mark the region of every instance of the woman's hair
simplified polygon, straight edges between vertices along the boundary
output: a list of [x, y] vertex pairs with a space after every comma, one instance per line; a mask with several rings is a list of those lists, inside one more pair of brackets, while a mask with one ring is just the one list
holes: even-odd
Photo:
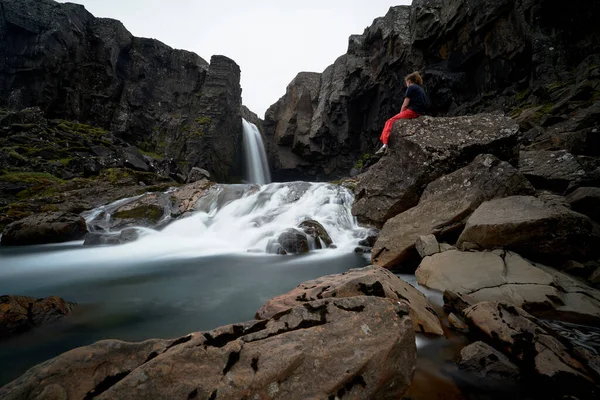
[[419, 72], [416, 71], [406, 76], [405, 79], [406, 80], [412, 83], [415, 83], [421, 86], [423, 85], [423, 81], [421, 76], [420, 76]]

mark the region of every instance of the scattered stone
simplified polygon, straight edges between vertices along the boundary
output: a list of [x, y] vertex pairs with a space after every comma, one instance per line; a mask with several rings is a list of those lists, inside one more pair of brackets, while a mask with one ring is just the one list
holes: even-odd
[[213, 398], [236, 399], [265, 397], [285, 399], [292, 398], [401, 398], [409, 386], [416, 364], [415, 336], [406, 306], [387, 299], [363, 296], [351, 298], [325, 299], [304, 303], [270, 319], [226, 326], [207, 332], [194, 333], [176, 340], [149, 340], [139, 343], [129, 343], [113, 340], [104, 340], [88, 346], [75, 349], [34, 367], [19, 378], [0, 389], [0, 397], [6, 400], [34, 399], [59, 393], [65, 398], [81, 399], [94, 397], [116, 399], [145, 398]]
[[396, 268], [409, 258], [414, 250], [415, 242], [420, 236], [432, 234], [439, 238], [446, 236], [457, 236], [463, 228], [470, 215], [486, 200], [518, 194], [529, 194], [534, 192], [533, 188], [515, 168], [491, 155], [479, 155], [467, 166], [440, 178], [428, 185], [418, 205], [400, 214], [386, 222], [373, 249], [373, 264], [389, 268]]
[[490, 379], [497, 381], [510, 381], [506, 383], [514, 383], [519, 377], [519, 368], [513, 363], [503, 354], [492, 347], [483, 342], [479, 341], [466, 346], [461, 350], [460, 357], [458, 364], [461, 369], [474, 374], [481, 378]]
[[420, 236], [415, 243], [415, 247], [417, 251], [422, 258], [436, 254], [440, 252], [440, 246], [437, 241], [435, 235], [432, 234], [428, 235]]
[[459, 332], [465, 333], [469, 331], [469, 329], [467, 325], [457, 316], [453, 313], [448, 314], [448, 321], [452, 329], [453, 329]]
[[76, 214], [57, 212], [36, 214], [12, 223], [5, 228], [0, 239], [1, 245], [14, 246], [19, 246], [52, 243], [57, 243], [80, 240], [84, 238], [87, 232], [85, 220]]
[[560, 151], [524, 151], [520, 152], [519, 164], [521, 173], [538, 189], [548, 189], [560, 193], [564, 192], [571, 183], [581, 180], [585, 177], [586, 173], [574, 156], [566, 151], [562, 150]]
[[449, 251], [425, 258], [415, 273], [418, 283], [429, 288], [450, 292], [444, 294], [444, 299], [452, 311], [460, 311], [465, 305], [460, 303], [473, 304], [470, 300], [465, 302], [453, 297], [459, 294], [469, 295], [474, 301], [502, 301], [525, 309], [535, 315], [579, 323], [600, 323], [600, 291], [594, 289], [576, 281], [567, 275], [545, 266], [532, 264], [515, 253], [496, 250], [491, 252], [471, 252]]
[[4, 339], [30, 330], [39, 325], [54, 322], [70, 314], [76, 303], [68, 302], [61, 298], [55, 296], [42, 299], [38, 299], [24, 296], [11, 296], [5, 295], [0, 297], [0, 339]]
[[206, 170], [201, 168], [195, 167], [193, 167], [188, 175], [187, 180], [186, 178], [186, 183], [192, 183], [203, 180], [209, 180], [210, 178], [210, 173]]
[[561, 258], [586, 259], [594, 251], [593, 246], [592, 225], [589, 219], [583, 215], [559, 206], [550, 206], [535, 197], [527, 196], [513, 196], [485, 202], [471, 215], [457, 243], [458, 248], [464, 247], [465, 242], [473, 243], [483, 249], [506, 248], [534, 258]]
[[422, 192], [429, 183], [470, 163], [480, 151], [475, 149], [483, 149], [504, 161], [516, 159], [517, 134], [518, 126], [510, 118], [497, 114], [478, 114], [474, 115], [449, 118], [422, 117], [414, 120], [400, 120], [394, 124], [390, 138], [390, 152], [366, 172], [358, 177], [359, 181], [356, 187], [356, 199], [352, 213], [357, 216], [359, 222], [381, 226], [389, 219], [417, 205]]
[[443, 336], [443, 330], [437, 314], [433, 309], [430, 303], [424, 295], [412, 286], [388, 271], [378, 267], [370, 266], [365, 268], [353, 269], [343, 274], [333, 274], [302, 283], [288, 293], [275, 297], [264, 304], [256, 313], [256, 319], [266, 319], [293, 307], [306, 302], [324, 298], [336, 298], [360, 296], [370, 296], [385, 297], [395, 301], [406, 302], [410, 307], [410, 315], [416, 332], [433, 334]]
[[566, 197], [566, 200], [570, 205], [573, 210], [586, 215], [595, 221], [600, 222], [600, 188], [592, 187], [582, 187], [577, 189]]
[[465, 315], [471, 325], [475, 327], [491, 341], [495, 347], [510, 354], [519, 364], [524, 374], [537, 376], [543, 384], [537, 394], [547, 393], [558, 399], [563, 394], [570, 394], [582, 399], [596, 399], [600, 392], [589, 376], [589, 370], [569, 352], [568, 348], [557, 338], [558, 334], [523, 310], [511, 305], [495, 302], [484, 302], [475, 305], [464, 311]]

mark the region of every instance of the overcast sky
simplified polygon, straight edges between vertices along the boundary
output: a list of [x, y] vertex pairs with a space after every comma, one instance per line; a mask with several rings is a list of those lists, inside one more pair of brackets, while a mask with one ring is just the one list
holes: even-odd
[[76, 0], [71, 2], [82, 4], [95, 16], [119, 19], [135, 36], [155, 38], [173, 47], [193, 51], [209, 62], [212, 54], [222, 54], [235, 60], [240, 67], [243, 103], [262, 118], [266, 109], [283, 95], [288, 84], [299, 71], [310, 71], [321, 72], [347, 50], [348, 37], [352, 34], [361, 33], [375, 18], [385, 15], [390, 6], [412, 3], [408, 0], [385, 1], [381, 0], [299, 0], [295, 1], [275, 0], [107, 0]]

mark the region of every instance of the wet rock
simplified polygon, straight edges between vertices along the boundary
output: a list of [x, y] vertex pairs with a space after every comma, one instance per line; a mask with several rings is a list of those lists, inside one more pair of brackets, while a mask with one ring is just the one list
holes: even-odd
[[507, 198], [492, 200], [484, 203], [469, 217], [466, 226], [457, 243], [458, 247], [467, 242], [473, 243], [484, 249], [491, 249], [499, 247], [510, 249], [535, 258], [563, 258], [586, 259], [594, 252], [593, 245], [592, 226], [590, 220], [583, 215], [559, 206], [550, 206], [534, 197], [526, 196], [513, 196]]
[[[500, 301], [523, 308], [535, 315], [579, 323], [591, 323], [596, 324], [600, 322], [600, 291], [592, 288], [571, 278], [567, 275], [546, 266], [531, 263], [515, 253], [497, 250], [490, 252], [469, 252], [449, 251], [425, 258], [415, 273], [418, 283], [429, 288], [450, 292], [444, 294], [445, 303], [453, 311], [462, 309], [467, 305], [482, 301]], [[470, 299], [456, 298], [460, 294], [468, 295]]]
[[386, 222], [373, 249], [373, 263], [388, 268], [399, 267], [414, 251], [415, 243], [420, 236], [432, 234], [439, 237], [457, 235], [463, 228], [469, 216], [486, 200], [517, 194], [532, 194], [534, 190], [524, 177], [513, 167], [491, 155], [479, 155], [467, 166], [440, 178], [428, 185], [418, 205], [400, 214]]
[[55, 296], [42, 299], [38, 299], [24, 296], [0, 296], [0, 339], [4, 339], [30, 330], [37, 326], [49, 323], [54, 322], [70, 314], [76, 304], [68, 302], [61, 298]]
[[375, 229], [371, 229], [368, 234], [366, 238], [360, 240], [358, 244], [361, 246], [369, 247], [373, 247], [380, 233], [380, 231]]
[[328, 248], [333, 242], [331, 238], [324, 227], [317, 221], [313, 220], [306, 220], [299, 224], [299, 228], [310, 238], [311, 243], [314, 243], [314, 247], [317, 249]]
[[457, 316], [453, 313], [448, 314], [448, 321], [450, 325], [451, 328], [456, 331], [465, 333], [469, 331], [469, 329], [467, 325]]
[[360, 222], [381, 226], [389, 219], [417, 205], [422, 192], [429, 183], [441, 177], [467, 165], [483, 150], [503, 160], [515, 160], [518, 127], [511, 119], [497, 114], [480, 114], [472, 116], [449, 118], [439, 118], [423, 117], [413, 120], [401, 120], [394, 124], [390, 138], [390, 153], [361, 176], [355, 190], [356, 196], [353, 212]]
[[464, 311], [470, 323], [489, 339], [495, 347], [511, 355], [518, 363], [524, 374], [534, 375], [539, 381], [537, 395], [547, 394], [553, 397], [564, 395], [573, 395], [580, 399], [593, 399], [600, 394], [599, 389], [590, 377], [590, 372], [583, 363], [576, 359], [573, 353], [557, 338], [557, 334], [548, 326], [539, 321], [523, 310], [513, 306], [496, 302], [484, 302], [475, 305]]
[[198, 200], [208, 193], [206, 192], [215, 184], [205, 179], [202, 179], [178, 188], [169, 194], [176, 204], [175, 214], [180, 215], [189, 212], [194, 211]]
[[576, 158], [571, 154], [565, 151], [520, 151], [519, 169], [532, 184], [538, 189], [549, 189], [561, 193], [565, 191], [570, 184], [582, 180], [586, 174]]
[[440, 252], [440, 246], [436, 239], [435, 235], [432, 234], [428, 235], [420, 236], [415, 243], [415, 247], [417, 251], [422, 258], [436, 254]]
[[237, 399], [267, 396], [274, 399], [305, 398], [400, 398], [409, 386], [416, 363], [415, 337], [406, 306], [387, 299], [364, 297], [319, 300], [303, 304], [270, 319], [226, 326], [207, 332], [194, 333], [176, 340], [152, 340], [136, 343], [107, 340], [73, 350], [32, 368], [21, 377], [0, 389], [0, 397], [7, 400], [37, 398], [43, 394], [62, 392], [67, 398], [170, 398], [217, 398]]
[[206, 179], [210, 179], [210, 173], [204, 169], [193, 167], [188, 175], [187, 180], [186, 178], [186, 183], [192, 183]]
[[121, 244], [120, 243], [119, 233], [109, 233], [94, 232], [90, 233], [87, 233], [84, 239], [83, 245], [86, 246], [113, 245]]
[[443, 331], [438, 316], [425, 296], [412, 286], [385, 269], [372, 266], [358, 269], [353, 269], [343, 274], [332, 274], [313, 280], [304, 282], [288, 293], [275, 297], [263, 305], [256, 313], [256, 319], [266, 319], [300, 304], [310, 301], [326, 298], [336, 298], [360, 296], [368, 296], [385, 297], [395, 301], [406, 302], [410, 307], [410, 315], [416, 332], [426, 333], [443, 336]]
[[[308, 239], [305, 233], [299, 230], [293, 228], [289, 228], [280, 234], [276, 240], [276, 241], [269, 243], [266, 250], [268, 253], [281, 254], [300, 254], [309, 252], [310, 249]], [[281, 252], [282, 249], [285, 252]]]
[[490, 379], [497, 381], [509, 381], [505, 384], [514, 384], [519, 377], [519, 368], [513, 363], [503, 354], [492, 347], [483, 342], [479, 341], [466, 346], [461, 350], [460, 357], [458, 364], [461, 369], [476, 375], [481, 378]]
[[4, 230], [0, 240], [1, 245], [14, 246], [19, 246], [52, 243], [58, 243], [79, 240], [83, 239], [87, 232], [86, 223], [79, 215], [59, 212], [48, 213], [33, 215], [8, 225]]
[[600, 223], [600, 188], [592, 187], [581, 187], [569, 194], [566, 198], [566, 200], [570, 205], [573, 210], [583, 214]]

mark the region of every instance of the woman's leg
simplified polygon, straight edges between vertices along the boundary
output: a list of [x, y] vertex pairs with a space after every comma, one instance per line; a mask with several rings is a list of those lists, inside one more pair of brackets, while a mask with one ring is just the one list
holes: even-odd
[[383, 144], [387, 145], [389, 140], [390, 133], [394, 123], [395, 122], [400, 119], [411, 119], [419, 117], [420, 115], [409, 109], [407, 109], [387, 120], [380, 138], [380, 140]]

